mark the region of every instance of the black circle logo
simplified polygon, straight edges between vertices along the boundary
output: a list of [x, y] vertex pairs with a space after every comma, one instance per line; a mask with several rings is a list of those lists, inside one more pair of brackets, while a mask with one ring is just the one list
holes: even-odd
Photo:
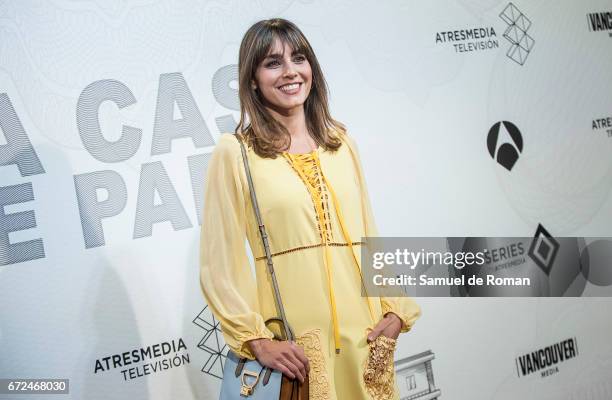
[[[520, 131], [514, 124], [508, 121], [501, 121], [494, 124], [489, 130], [487, 138], [487, 148], [492, 158], [509, 171], [511, 171], [523, 149], [523, 139]], [[504, 131], [508, 133], [504, 137], [500, 142], [500, 132]]]

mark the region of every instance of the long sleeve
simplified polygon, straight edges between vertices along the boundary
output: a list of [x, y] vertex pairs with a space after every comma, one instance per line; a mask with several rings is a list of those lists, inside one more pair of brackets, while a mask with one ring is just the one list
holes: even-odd
[[273, 338], [273, 333], [267, 328], [259, 311], [257, 288], [251, 269], [245, 246], [246, 232], [246, 205], [249, 198], [245, 196], [243, 188], [248, 189], [239, 142], [230, 134], [222, 134], [213, 152], [208, 166], [204, 191], [204, 205], [200, 241], [200, 283], [205, 298], [214, 316], [219, 320], [225, 341], [229, 347], [241, 357], [256, 359], [246, 341], [258, 338]]
[[[356, 143], [347, 133], [344, 137], [352, 152], [361, 190], [361, 198], [365, 235], [368, 237], [374, 237], [378, 236], [378, 232], [374, 217], [359, 154], [359, 150]], [[411, 297], [405, 296], [403, 297], [380, 297], [381, 304], [383, 315], [392, 312], [398, 316], [402, 321], [402, 327], [401, 332], [407, 332], [411, 329], [415, 322], [421, 315], [421, 308]]]

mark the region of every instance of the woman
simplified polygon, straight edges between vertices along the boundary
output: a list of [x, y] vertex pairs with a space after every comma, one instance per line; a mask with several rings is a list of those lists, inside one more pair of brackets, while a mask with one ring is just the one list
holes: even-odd
[[[252, 359], [301, 381], [309, 373], [310, 399], [399, 399], [393, 367], [393, 352], [399, 332], [408, 332], [420, 314], [420, 307], [410, 298], [363, 297], [360, 259], [361, 237], [377, 235], [356, 145], [343, 126], [331, 117], [328, 108], [326, 83], [314, 52], [301, 31], [291, 22], [281, 19], [259, 21], [247, 31], [241, 43], [239, 57], [239, 90], [241, 117], [236, 130], [244, 140], [261, 213], [268, 235], [276, 274], [288, 321], [296, 337], [295, 342], [272, 340], [281, 330], [263, 322], [277, 316], [272, 287], [250, 197], [239, 143], [231, 133], [221, 134], [208, 166], [201, 239], [201, 286], [213, 314], [220, 322], [226, 344], [240, 356]], [[246, 236], [254, 257], [256, 281], [253, 280], [244, 242]]]

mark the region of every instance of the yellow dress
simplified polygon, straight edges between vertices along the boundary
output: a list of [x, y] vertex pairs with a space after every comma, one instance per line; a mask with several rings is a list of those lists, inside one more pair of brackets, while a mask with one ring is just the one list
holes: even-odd
[[[356, 144], [348, 134], [337, 133], [344, 143], [336, 152], [326, 151], [320, 147], [310, 153], [294, 154], [284, 152], [274, 159], [260, 157], [247, 146], [247, 154], [263, 222], [266, 227], [276, 275], [287, 318], [299, 344], [303, 347], [310, 364], [310, 399], [399, 399], [393, 368], [392, 352], [382, 376], [377, 383], [363, 382], [370, 352], [366, 336], [388, 311], [397, 314], [403, 321], [402, 332], [408, 332], [421, 313], [420, 307], [409, 297], [362, 297], [361, 256], [362, 237], [373, 236], [377, 234]], [[214, 315], [220, 322], [225, 341], [230, 348], [242, 357], [255, 358], [246, 342], [256, 338], [273, 338], [279, 331], [277, 326], [266, 326], [264, 321], [277, 315], [271, 282], [251, 200], [239, 143], [233, 134], [224, 133], [220, 137], [211, 157], [206, 175], [203, 217], [200, 245], [200, 281], [205, 298]], [[246, 237], [255, 261], [255, 280], [252, 274], [245, 244]]]

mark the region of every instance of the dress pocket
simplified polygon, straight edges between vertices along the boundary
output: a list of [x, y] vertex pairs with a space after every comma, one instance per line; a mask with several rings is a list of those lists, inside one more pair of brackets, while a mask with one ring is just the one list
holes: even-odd
[[370, 395], [375, 400], [387, 400], [393, 398], [395, 387], [394, 354], [396, 346], [396, 340], [385, 336], [381, 334], [373, 341], [369, 343], [369, 354], [365, 364], [363, 377], [366, 389]]

